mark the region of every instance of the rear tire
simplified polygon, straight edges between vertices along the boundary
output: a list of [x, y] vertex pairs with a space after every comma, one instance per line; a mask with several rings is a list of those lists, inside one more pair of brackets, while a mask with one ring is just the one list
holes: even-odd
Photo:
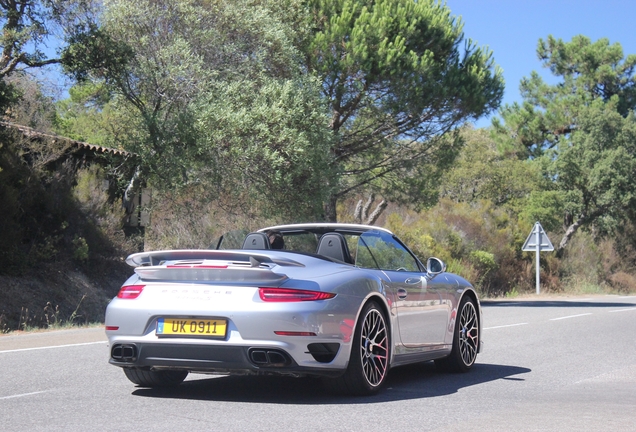
[[458, 372], [465, 372], [469, 371], [475, 361], [479, 347], [479, 322], [477, 312], [474, 301], [470, 297], [465, 296], [460, 303], [454, 329], [452, 350], [448, 357], [441, 359], [435, 360], [436, 366], [445, 371]]
[[387, 325], [385, 315], [376, 302], [372, 301], [365, 305], [356, 324], [349, 363], [346, 371], [341, 377], [328, 379], [327, 384], [340, 393], [362, 396], [375, 394], [380, 390], [386, 379], [389, 367], [390, 343], [389, 331]]
[[143, 387], [173, 387], [178, 385], [184, 381], [188, 374], [188, 371], [171, 370], [155, 371], [145, 370], [137, 368], [123, 368], [126, 377], [133, 383]]

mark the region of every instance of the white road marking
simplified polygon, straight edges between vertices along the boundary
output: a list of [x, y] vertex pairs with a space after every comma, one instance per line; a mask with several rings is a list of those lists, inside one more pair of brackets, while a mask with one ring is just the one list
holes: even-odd
[[572, 318], [579, 317], [583, 316], [592, 315], [592, 313], [586, 313], [582, 314], [574, 315], [562, 317], [550, 319], [550, 321], [560, 320]]
[[504, 306], [517, 305], [517, 303], [513, 302], [494, 302], [490, 304], [485, 305], [488, 306]]
[[98, 342], [90, 342], [86, 343], [70, 344], [53, 346], [49, 346], [29, 348], [9, 350], [0, 351], [0, 353], [21, 352], [26, 351], [41, 350], [46, 349], [59, 348], [79, 346], [99, 344], [107, 344], [107, 341], [100, 341]]
[[636, 307], [632, 308], [620, 309], [607, 311], [610, 312], [619, 312], [628, 311], [632, 311], [636, 310]]
[[527, 323], [518, 323], [516, 324], [504, 325], [500, 326], [488, 327], [483, 329], [483, 330], [494, 329], [510, 327], [525, 325], [529, 324]]
[[8, 396], [0, 397], [0, 401], [1, 400], [16, 398], [29, 396], [44, 393], [48, 391], [38, 391], [36, 392], [27, 393], [23, 394], [20, 394]]
[[575, 384], [586, 383], [636, 383], [636, 364], [619, 369], [615, 370], [592, 377], [575, 382]]

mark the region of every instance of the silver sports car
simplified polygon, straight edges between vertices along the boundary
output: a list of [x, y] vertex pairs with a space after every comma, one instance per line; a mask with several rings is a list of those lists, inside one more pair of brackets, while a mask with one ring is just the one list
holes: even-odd
[[242, 247], [227, 249], [230, 236], [220, 240], [215, 250], [173, 250], [136, 253], [126, 259], [136, 272], [125, 283], [106, 310], [105, 325], [110, 347], [110, 363], [121, 368], [133, 383], [147, 387], [179, 385], [189, 372], [208, 374], [276, 374], [298, 376], [322, 376], [332, 387], [350, 394], [365, 395], [377, 392], [385, 381], [390, 367], [432, 360], [443, 369], [468, 372], [481, 348], [481, 310], [475, 290], [465, 279], [445, 271], [445, 264], [437, 258], [428, 258], [426, 266], [389, 230], [373, 226], [322, 223], [285, 225], [261, 229], [244, 237]]

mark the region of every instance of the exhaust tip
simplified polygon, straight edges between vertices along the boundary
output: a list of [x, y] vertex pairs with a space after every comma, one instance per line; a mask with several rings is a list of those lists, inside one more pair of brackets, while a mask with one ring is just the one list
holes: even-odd
[[125, 362], [130, 363], [136, 361], [138, 356], [138, 350], [135, 344], [114, 344], [111, 350], [111, 358], [116, 361], [121, 362]]
[[287, 361], [287, 359], [285, 355], [280, 352], [274, 351], [269, 351], [268, 353], [267, 351], [268, 360], [269, 364], [273, 366], [282, 366], [286, 365]]
[[252, 350], [250, 353], [250, 359], [251, 359], [253, 363], [260, 365], [264, 365], [268, 363], [267, 356], [266, 352], [261, 350]]
[[249, 357], [252, 363], [260, 367], [283, 367], [291, 365], [292, 362], [288, 354], [281, 350], [265, 349], [252, 349], [249, 350]]

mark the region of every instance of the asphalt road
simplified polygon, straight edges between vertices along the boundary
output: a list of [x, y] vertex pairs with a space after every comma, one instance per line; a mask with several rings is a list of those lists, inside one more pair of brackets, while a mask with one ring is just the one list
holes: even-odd
[[101, 328], [0, 336], [0, 431], [277, 431], [535, 431], [636, 431], [636, 296], [600, 296], [587, 298], [552, 298], [483, 302], [485, 350], [467, 375], [438, 373], [432, 362], [391, 370], [386, 388], [381, 394], [368, 398], [335, 397], [313, 379], [191, 376], [177, 389], [172, 391], [137, 388], [127, 380], [121, 370], [107, 364], [108, 348]]

